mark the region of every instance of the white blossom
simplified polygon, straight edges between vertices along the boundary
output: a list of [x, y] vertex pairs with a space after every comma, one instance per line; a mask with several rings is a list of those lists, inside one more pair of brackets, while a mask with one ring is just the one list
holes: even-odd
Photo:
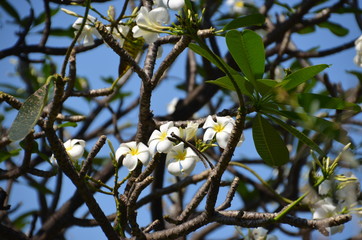
[[127, 26], [121, 23], [119, 23], [116, 27], [112, 28], [113, 27], [107, 26], [106, 28], [110, 33], [112, 29], [112, 33], [111, 33], [114, 38], [119, 41], [119, 46], [122, 47], [124, 43], [126, 37], [128, 33], [130, 28]]
[[341, 207], [344, 207], [349, 208], [353, 207], [357, 204], [358, 196], [360, 192], [360, 184], [357, 177], [353, 174], [353, 173], [349, 172], [345, 174], [345, 181], [341, 183], [335, 194], [336, 198], [338, 201]]
[[230, 12], [233, 14], [246, 14], [247, 12], [247, 8], [245, 7], [245, 3], [250, 4], [251, 4], [254, 2], [250, 0], [227, 0], [226, 4], [229, 5], [230, 9]]
[[152, 43], [156, 41], [159, 36], [159, 32], [163, 30], [162, 24], [167, 24], [170, 18], [167, 9], [163, 7], [159, 7], [148, 11], [146, 7], [141, 7], [136, 18], [136, 23], [137, 25], [132, 28], [134, 38], [143, 37], [147, 43]]
[[160, 130], [154, 130], [150, 137], [148, 144], [149, 146], [150, 151], [152, 155], [156, 153], [157, 152], [162, 153], [166, 153], [170, 151], [174, 143], [167, 138], [170, 137], [172, 132], [178, 136], [180, 135], [180, 130], [176, 127], [174, 127], [173, 122], [168, 122], [164, 124], [160, 126]]
[[178, 176], [188, 176], [192, 172], [195, 167], [196, 163], [199, 159], [199, 158], [196, 154], [190, 147], [184, 148], [184, 143], [182, 142], [172, 148], [167, 154], [166, 159], [167, 170], [173, 175]]
[[[72, 161], [76, 161], [83, 156], [85, 146], [85, 142], [84, 140], [76, 139], [69, 139], [63, 144], [66, 151], [69, 157]], [[50, 159], [50, 162], [55, 165], [57, 164], [54, 155], [52, 155]]]
[[187, 141], [188, 141], [192, 139], [196, 136], [196, 133], [198, 129], [198, 123], [188, 122], [186, 128], [179, 128], [180, 132], [180, 137]]
[[[324, 198], [316, 203], [314, 207], [313, 218], [314, 219], [322, 219], [332, 217], [337, 215], [337, 208], [333, 203], [331, 198]], [[339, 226], [332, 227], [328, 227], [326, 228], [329, 233], [333, 234], [343, 231], [344, 227], [343, 225], [339, 225]]]
[[[97, 38], [101, 39], [101, 35], [99, 34], [97, 30], [93, 25], [96, 21], [97, 19], [94, 17], [88, 14], [86, 22], [82, 30], [81, 34], [78, 39], [78, 42], [82, 42], [84, 46], [90, 46], [94, 44], [94, 41], [93, 36], [97, 37]], [[83, 18], [78, 18], [74, 23], [72, 26], [75, 30], [76, 28], [75, 34], [77, 34], [79, 30], [83, 20]]]
[[116, 156], [115, 156], [117, 160], [122, 156], [124, 156], [122, 163], [125, 167], [127, 167], [129, 171], [133, 171], [137, 166], [138, 162], [138, 160], [142, 162], [143, 165], [147, 165], [148, 162], [150, 157], [150, 153], [148, 148], [145, 144], [141, 143], [143, 142], [137, 143], [134, 141], [126, 143], [124, 143], [120, 144], [120, 146], [116, 151]]
[[[227, 145], [227, 143], [230, 137], [234, 124], [234, 119], [230, 117], [216, 117], [216, 123], [211, 116], [208, 116], [203, 126], [206, 130], [203, 137], [203, 141], [207, 141], [211, 140], [215, 137], [218, 144], [221, 148], [225, 149]], [[240, 145], [244, 140], [244, 135], [242, 135], [239, 141], [238, 145]]]
[[362, 67], [362, 34], [355, 42], [356, 55], [353, 59], [354, 62], [357, 66]]

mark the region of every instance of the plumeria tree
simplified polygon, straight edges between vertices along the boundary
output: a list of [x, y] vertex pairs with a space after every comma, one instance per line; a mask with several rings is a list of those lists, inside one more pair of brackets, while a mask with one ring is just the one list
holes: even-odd
[[[2, 38], [17, 39], [0, 50], [1, 65], [10, 59], [15, 68], [12, 76], [1, 79], [0, 200], [0, 239], [84, 239], [90, 226], [105, 239], [309, 239], [316, 234], [328, 235], [339, 234], [351, 238], [361, 236], [361, 191], [360, 187], [362, 72], [362, 38], [348, 31], [362, 32], [362, 10], [357, 0], [252, 1], [128, 0], [62, 0], [24, 1], [21, 8], [14, 1], [4, 0], [0, 2], [2, 21], [12, 21], [8, 32], [3, 31]], [[329, 65], [329, 59], [346, 51], [356, 54], [347, 60], [348, 69], [340, 68], [344, 63]], [[36, 200], [32, 201], [15, 187], [21, 183], [36, 194]], [[344, 77], [355, 80], [353, 84], [343, 85], [347, 80], [327, 72], [330, 68], [348, 74]], [[163, 110], [171, 95], [181, 95], [170, 102], [167, 112]], [[75, 226], [79, 227], [75, 236], [69, 237], [68, 233]], [[331, 45], [329, 39], [332, 35], [340, 40]], [[311, 36], [317, 40], [304, 41]]]

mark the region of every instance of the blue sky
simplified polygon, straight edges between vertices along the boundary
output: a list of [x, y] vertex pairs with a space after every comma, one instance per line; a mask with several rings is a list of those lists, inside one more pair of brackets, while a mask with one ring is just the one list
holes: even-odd
[[[119, 59], [107, 46], [104, 45], [93, 51], [77, 55], [77, 72], [79, 76], [84, 76], [88, 78], [92, 88], [100, 88], [109, 86], [99, 79], [110, 76], [116, 79]], [[333, 14], [333, 20], [351, 30], [345, 38], [336, 37], [326, 29], [318, 29], [317, 34], [303, 35], [296, 35], [293, 39], [300, 48], [306, 50], [318, 46], [323, 50], [357, 38], [361, 33], [357, 26], [350, 24], [355, 22], [352, 16], [345, 16]], [[152, 108], [155, 115], [162, 115], [166, 113], [167, 105], [174, 97], [185, 97], [184, 92], [173, 88], [182, 81], [184, 73], [179, 71], [185, 67], [185, 52], [182, 55], [171, 68], [168, 73], [168, 78], [163, 81], [158, 89], [154, 92], [152, 100]], [[349, 70], [362, 70], [354, 65], [352, 60], [356, 51], [352, 48], [330, 57], [312, 59], [313, 64], [327, 63], [332, 65], [325, 72], [329, 74], [331, 81], [341, 83], [344, 89], [355, 86], [357, 82], [356, 78], [344, 71]], [[36, 196], [34, 192], [26, 187], [26, 181], [20, 179], [11, 196], [11, 201], [15, 204], [22, 201], [22, 210], [30, 208], [36, 200]], [[1, 49], [12, 46], [16, 40], [14, 33], [14, 26], [10, 24], [8, 16], [0, 8], [0, 30], [5, 37], [0, 38]], [[14, 83], [19, 87], [23, 86], [18, 77], [14, 75], [15, 69], [11, 61], [15, 57], [10, 57], [0, 60], [0, 84], [9, 83]], [[68, 239], [105, 239], [100, 230], [95, 228], [86, 229], [74, 227], [67, 232]], [[246, 141], [235, 154], [250, 157], [257, 157], [250, 131], [245, 131]], [[53, 20], [54, 26], [63, 27], [69, 27], [75, 20], [75, 18], [60, 11]], [[105, 209], [107, 215], [113, 213], [114, 199], [97, 194], [97, 200]], [[70, 43], [71, 38], [50, 38], [49, 46], [67, 47]], [[135, 77], [125, 85], [123, 92], [139, 90], [139, 80]], [[84, 109], [85, 114], [92, 108], [74, 97], [69, 103], [73, 106]], [[148, 207], [139, 210], [139, 219], [145, 219], [144, 224], [148, 223], [149, 218]], [[36, 43], [41, 36], [34, 32], [41, 31], [39, 27], [33, 30], [28, 42]], [[257, 172], [263, 172], [266, 177], [272, 175], [272, 170], [256, 166], [252, 166]], [[74, 192], [74, 188], [67, 178], [64, 178], [65, 187], [64, 193]], [[108, 4], [94, 4], [97, 9], [105, 15]], [[135, 112], [121, 120], [125, 123], [133, 121], [138, 114]], [[41, 1], [33, 1], [36, 16], [42, 8]], [[17, 8], [24, 16], [27, 12], [27, 5], [25, 1]], [[7, 116], [4, 125], [9, 126], [15, 117], [15, 113]], [[85, 10], [80, 7], [66, 7], [82, 15]], [[58, 72], [64, 57], [52, 57], [58, 65]], [[220, 36], [219, 41], [222, 51], [226, 52], [225, 44]], [[233, 208], [240, 207], [239, 199], [235, 197]], [[32, 54], [32, 59], [41, 59], [42, 54]], [[198, 172], [204, 170], [201, 163], [193, 172]], [[85, 212], [83, 207], [75, 215], [80, 216]], [[102, 154], [107, 154], [108, 147], [104, 146]], [[67, 196], [62, 195], [61, 203], [67, 200]], [[133, 130], [129, 130], [129, 138], [134, 134]], [[171, 48], [165, 47], [164, 56]], [[109, 4], [119, 4], [119, 1], [111, 1]], [[120, 174], [125, 176], [127, 172], [123, 169]], [[91, 141], [87, 145], [88, 150], [92, 147]], [[0, 111], [4, 111], [4, 103], [0, 107]], [[4, 188], [4, 182], [0, 182], [0, 186]], [[112, 139], [116, 148], [118, 144]], [[228, 7], [224, 7], [224, 11], [228, 11]], [[101, 115], [98, 122], [102, 122]], [[286, 2], [298, 2], [296, 1], [282, 1]], [[134, 94], [132, 100], [138, 95]], [[261, 0], [255, 3], [260, 4]], [[17, 164], [22, 160], [18, 159]], [[223, 189], [224, 193], [228, 189]], [[233, 227], [229, 227], [232, 232]], [[49, 185], [52, 186], [52, 180]], [[190, 192], [195, 191], [193, 188]]]

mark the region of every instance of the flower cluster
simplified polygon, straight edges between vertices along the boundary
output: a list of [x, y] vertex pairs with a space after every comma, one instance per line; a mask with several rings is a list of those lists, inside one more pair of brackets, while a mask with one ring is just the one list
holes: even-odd
[[[175, 10], [180, 10], [185, 4], [184, 0], [156, 0], [155, 3], [156, 7], [150, 10], [142, 6], [137, 13], [137, 15], [134, 20], [136, 24], [132, 29], [130, 29], [129, 25], [133, 24], [131, 20], [126, 24], [121, 21], [114, 27], [107, 27], [106, 29], [112, 34], [115, 39], [119, 41], [120, 46], [122, 47], [128, 32], [131, 30], [134, 38], [138, 38], [142, 37], [148, 44], [155, 42], [159, 38], [159, 34], [169, 27], [164, 26], [164, 24], [168, 24], [170, 20], [168, 9]], [[94, 37], [101, 39], [101, 37], [94, 25], [97, 20], [98, 19], [88, 14], [86, 22], [77, 41], [85, 46], [90, 46], [94, 44]], [[78, 17], [72, 27], [76, 29], [75, 34], [78, 34], [84, 17]], [[114, 20], [114, 8], [111, 6], [108, 11], [108, 17], [112, 23]], [[66, 9], [62, 9], [65, 13], [75, 16], [80, 16], [75, 13]]]
[[[340, 175], [334, 176], [334, 178], [329, 180], [325, 180], [320, 186], [319, 184], [318, 192], [323, 198], [315, 203], [313, 207], [313, 219], [321, 219], [335, 216], [340, 213], [347, 213], [352, 211], [357, 204], [360, 186], [359, 182], [355, 175], [349, 172], [344, 175]], [[342, 231], [344, 226], [342, 225], [326, 229], [332, 234]]]
[[[151, 135], [148, 142], [148, 148], [145, 144], [141, 143], [136, 144], [136, 142], [122, 143], [116, 152], [116, 160], [122, 160], [122, 164], [128, 168], [131, 171], [135, 169], [139, 161], [145, 166], [148, 162], [150, 157], [152, 157], [157, 153], [162, 153], [166, 154], [166, 163], [167, 169], [172, 175], [179, 176], [187, 176], [191, 174], [197, 163], [200, 159], [197, 153], [196, 146], [194, 149], [188, 146], [184, 143], [196, 138], [198, 128], [198, 124], [190, 122], [183, 128], [174, 126], [173, 122], [168, 122], [162, 125], [161, 125], [159, 129], [155, 129]], [[203, 139], [206, 144], [217, 142], [220, 148], [226, 148], [228, 140], [230, 137], [232, 129], [235, 123], [233, 118], [229, 117], [216, 117], [216, 123], [211, 116], [208, 116], [204, 124], [203, 128], [206, 129]], [[239, 143], [243, 141], [245, 137], [242, 136]], [[183, 141], [179, 141], [181, 138]], [[179, 138], [174, 138], [176, 136]]]
[[356, 65], [360, 67], [362, 67], [362, 34], [355, 42], [356, 55], [353, 60]]

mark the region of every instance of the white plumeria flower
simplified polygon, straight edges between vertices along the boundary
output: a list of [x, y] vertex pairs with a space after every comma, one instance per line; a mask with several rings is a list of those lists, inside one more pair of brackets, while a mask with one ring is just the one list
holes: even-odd
[[226, 4], [230, 6], [230, 12], [233, 14], [245, 14], [247, 13], [247, 9], [245, 7], [245, 3], [251, 4], [254, 2], [250, 0], [227, 0]]
[[141, 142], [137, 143], [134, 141], [131, 142], [125, 143], [120, 144], [120, 146], [116, 151], [116, 152], [115, 156], [117, 160], [122, 156], [124, 156], [124, 158], [122, 161], [123, 166], [127, 167], [128, 171], [132, 171], [137, 167], [138, 161], [138, 160], [142, 162], [143, 165], [147, 165], [148, 162], [150, 158], [150, 154], [149, 150], [147, 146]]
[[353, 59], [354, 63], [359, 67], [362, 67], [362, 52], [361, 54], [357, 53], [357, 54]]
[[129, 26], [124, 25], [121, 23], [119, 23], [116, 28], [115, 26], [113, 29], [109, 26], [106, 27], [106, 28], [110, 33], [111, 29], [112, 29], [112, 33], [111, 33], [114, 38], [119, 41], [119, 46], [122, 47], [124, 43], [126, 37], [130, 29]]
[[355, 42], [355, 48], [357, 52], [362, 52], [362, 34]]
[[[222, 149], [225, 149], [226, 147], [231, 134], [231, 132], [235, 123], [233, 118], [229, 117], [216, 117], [216, 123], [213, 119], [209, 114], [203, 126], [206, 130], [203, 137], [203, 141], [205, 142], [211, 140], [215, 137], [218, 144]], [[242, 135], [239, 141], [238, 146], [244, 141], [244, 135]]]
[[168, 172], [175, 176], [188, 176], [192, 172], [196, 165], [196, 163], [199, 159], [199, 158], [196, 154], [190, 147], [184, 148], [184, 143], [182, 142], [172, 148], [167, 154], [166, 159], [166, 163]]
[[355, 42], [356, 55], [353, 60], [356, 65], [360, 67], [362, 67], [362, 34]]
[[[83, 156], [85, 146], [85, 142], [84, 140], [76, 139], [69, 139], [63, 144], [69, 157], [72, 161], [76, 161]], [[50, 161], [53, 165], [57, 165], [54, 155], [52, 155], [50, 159]]]
[[188, 122], [186, 128], [179, 128], [180, 132], [180, 137], [185, 140], [188, 141], [192, 139], [196, 136], [196, 133], [198, 129], [198, 123]]
[[174, 127], [173, 122], [168, 122], [160, 126], [160, 130], [154, 130], [150, 137], [148, 144], [152, 155], [156, 153], [157, 152], [162, 153], [166, 153], [170, 151], [174, 143], [167, 138], [170, 137], [172, 132], [178, 136], [180, 135], [180, 130], [176, 127]]
[[346, 173], [344, 177], [345, 181], [342, 181], [339, 188], [338, 189], [335, 194], [336, 198], [338, 201], [340, 206], [343, 207], [350, 208], [355, 206], [358, 200], [358, 196], [360, 192], [360, 184], [357, 177], [353, 174], [353, 173], [350, 172]]
[[158, 38], [160, 33], [164, 28], [161, 24], [167, 24], [170, 18], [167, 9], [163, 7], [159, 7], [148, 11], [146, 7], [141, 7], [136, 18], [136, 23], [137, 25], [132, 28], [134, 38], [143, 37], [148, 44], [155, 42]]
[[[322, 219], [332, 217], [337, 215], [337, 208], [333, 203], [331, 198], [324, 198], [316, 203], [315, 206], [313, 214], [313, 219]], [[326, 230], [332, 234], [339, 232], [341, 232], [344, 228], [343, 224], [339, 226], [331, 227], [327, 227]]]
[[[81, 34], [78, 39], [78, 42], [83, 42], [83, 45], [86, 46], [90, 46], [94, 44], [94, 41], [93, 36], [97, 37], [97, 38], [101, 39], [101, 35], [98, 33], [97, 29], [93, 26], [92, 26], [96, 21], [97, 19], [94, 17], [90, 15], [88, 15], [87, 18], [87, 20], [84, 27], [83, 28]], [[79, 30], [83, 20], [83, 18], [78, 18], [74, 23], [72, 26], [75, 30], [76, 28], [75, 34], [77, 34]]]

